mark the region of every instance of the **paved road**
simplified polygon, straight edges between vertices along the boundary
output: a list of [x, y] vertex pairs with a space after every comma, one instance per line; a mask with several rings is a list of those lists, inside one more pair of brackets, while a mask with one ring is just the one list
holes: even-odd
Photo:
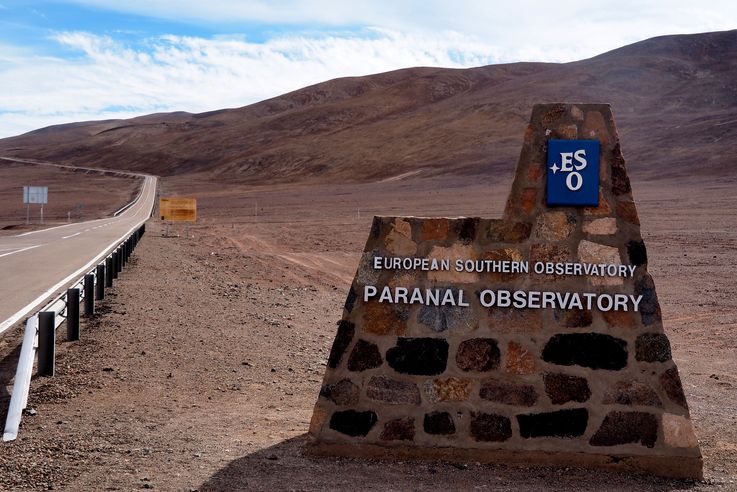
[[149, 218], [156, 196], [156, 177], [146, 176], [137, 203], [115, 217], [70, 224], [12, 236], [0, 237], [0, 334], [31, 312], [54, 294], [68, 287], [70, 283], [95, 265], [112, 250], [119, 240]]

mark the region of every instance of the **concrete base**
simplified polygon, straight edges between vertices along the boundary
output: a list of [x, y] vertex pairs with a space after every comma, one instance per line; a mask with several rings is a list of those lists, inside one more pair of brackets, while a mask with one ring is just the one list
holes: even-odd
[[353, 458], [415, 460], [434, 460], [493, 463], [517, 466], [545, 466], [598, 468], [613, 471], [650, 474], [669, 478], [703, 480], [703, 464], [701, 456], [696, 457], [678, 456], [643, 456], [562, 452], [520, 451], [442, 447], [433, 448], [410, 446], [396, 446], [388, 447], [371, 444], [351, 444], [318, 442], [313, 439], [303, 447], [303, 454], [313, 456], [349, 457]]

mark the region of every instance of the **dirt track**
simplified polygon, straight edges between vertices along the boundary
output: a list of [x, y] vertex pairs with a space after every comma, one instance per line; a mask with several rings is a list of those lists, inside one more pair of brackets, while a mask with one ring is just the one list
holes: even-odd
[[[93, 320], [85, 323], [82, 342], [60, 344], [56, 379], [35, 379], [29, 401], [39, 415], [25, 418], [18, 442], [4, 446], [0, 461], [0, 485], [8, 489], [53, 487], [71, 490], [126, 490], [152, 487], [165, 490], [299, 489], [446, 489], [539, 490], [545, 488], [583, 490], [737, 490], [737, 370], [734, 365], [737, 317], [737, 217], [728, 186], [697, 184], [688, 189], [673, 183], [634, 183], [653, 274], [663, 306], [665, 324], [682, 377], [704, 455], [706, 483], [694, 483], [569, 469], [520, 469], [498, 466], [433, 463], [389, 463], [353, 460], [303, 458], [299, 453], [344, 298], [374, 213], [418, 215], [500, 215], [508, 185], [398, 181], [377, 185], [361, 186], [227, 190], [198, 188], [201, 222], [189, 231], [193, 238], [161, 238], [157, 222], [152, 224], [132, 260]], [[164, 182], [164, 192], [193, 192], [193, 182]], [[0, 341], [2, 356], [14, 349], [12, 336]]]

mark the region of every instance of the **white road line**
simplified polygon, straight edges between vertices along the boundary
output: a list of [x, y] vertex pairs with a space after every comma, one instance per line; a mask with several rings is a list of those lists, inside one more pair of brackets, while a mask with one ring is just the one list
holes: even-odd
[[38, 244], [40, 245], [35, 245], [19, 249], [18, 250], [3, 254], [0, 254], [0, 258], [3, 257], [11, 255], [17, 253], [36, 248], [42, 246], [42, 244]]
[[81, 232], [77, 232], [77, 233], [67, 236], [63, 236], [62, 239], [65, 239], [69, 238], [74, 237], [81, 234]]

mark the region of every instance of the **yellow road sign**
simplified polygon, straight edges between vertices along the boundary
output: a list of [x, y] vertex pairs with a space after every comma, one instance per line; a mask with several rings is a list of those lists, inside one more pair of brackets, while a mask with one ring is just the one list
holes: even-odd
[[159, 207], [161, 220], [166, 221], [196, 222], [197, 215], [196, 208], [196, 198], [167, 198], [161, 197]]

